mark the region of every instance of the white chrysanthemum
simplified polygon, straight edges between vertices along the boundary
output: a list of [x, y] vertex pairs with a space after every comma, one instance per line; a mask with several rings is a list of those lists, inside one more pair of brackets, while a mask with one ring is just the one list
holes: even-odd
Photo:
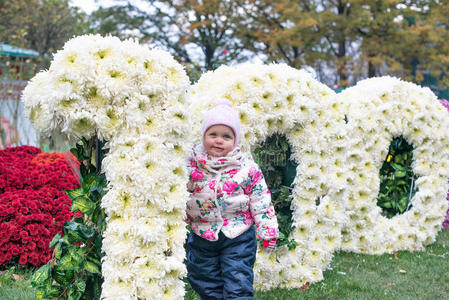
[[54, 87], [56, 83], [54, 78], [49, 71], [41, 71], [31, 79], [25, 88], [22, 94], [22, 101], [24, 101], [25, 113], [34, 125], [37, 131], [48, 134], [57, 127], [58, 123], [55, 110], [55, 99], [53, 95], [54, 91]]
[[[276, 132], [285, 134], [293, 150], [292, 156], [298, 164], [292, 203], [294, 229], [290, 237], [296, 241], [298, 249], [313, 244], [317, 250], [313, 252], [297, 251], [288, 251], [285, 245], [268, 256], [259, 250], [255, 268], [255, 288], [260, 289], [269, 289], [275, 287], [299, 287], [307, 283], [322, 279], [322, 272], [330, 261], [334, 250], [340, 246], [340, 228], [346, 220], [344, 209], [347, 193], [343, 191], [347, 186], [345, 163], [346, 148], [344, 118], [340, 111], [341, 107], [335, 100], [335, 94], [329, 89], [315, 80], [306, 72], [296, 70], [285, 65], [244, 65], [237, 67], [223, 66], [213, 72], [205, 73], [191, 90], [190, 101], [191, 115], [194, 123], [193, 136], [199, 139], [202, 119], [205, 111], [213, 107], [219, 98], [228, 98], [239, 113], [242, 125], [240, 145], [244, 149], [250, 149]], [[336, 156], [340, 158], [339, 162], [329, 166]], [[317, 207], [318, 198], [322, 200]], [[316, 231], [316, 227], [323, 228]]]
[[[354, 137], [349, 140], [349, 156], [346, 161], [350, 178], [349, 185], [356, 185], [355, 189], [348, 190], [350, 194], [347, 207], [350, 221], [343, 230], [343, 238], [342, 249], [351, 251], [376, 254], [401, 250], [416, 250], [433, 241], [441, 226], [447, 207], [446, 195], [449, 172], [449, 144], [440, 142], [449, 140], [449, 131], [442, 129], [449, 127], [449, 116], [441, 107], [435, 95], [428, 89], [390, 77], [382, 77], [365, 80], [339, 94], [338, 99], [343, 107], [348, 120], [349, 136]], [[412, 207], [405, 213], [389, 219], [381, 216], [381, 210], [377, 205], [377, 198], [380, 184], [379, 171], [386, 157], [391, 139], [401, 135], [414, 146], [412, 170], [418, 178], [415, 182], [417, 192], [411, 200]]]
[[[108, 183], [108, 192], [102, 200], [101, 206], [107, 214], [107, 224], [103, 239], [103, 250], [106, 254], [103, 260], [104, 279], [102, 298], [107, 299], [181, 299], [184, 294], [182, 278], [186, 272], [183, 263], [185, 255], [183, 245], [186, 235], [184, 210], [187, 197], [186, 184], [185, 157], [187, 144], [184, 140], [189, 133], [189, 118], [185, 99], [189, 81], [182, 67], [169, 53], [159, 50], [152, 50], [133, 41], [121, 41], [115, 37], [102, 37], [97, 34], [72, 38], [55, 56], [48, 71], [39, 73], [25, 89], [23, 97], [28, 114], [38, 130], [48, 134], [57, 128], [72, 137], [89, 138], [94, 135], [106, 140], [109, 151], [102, 164]], [[160, 291], [151, 289], [151, 278], [157, 278], [157, 286]]]

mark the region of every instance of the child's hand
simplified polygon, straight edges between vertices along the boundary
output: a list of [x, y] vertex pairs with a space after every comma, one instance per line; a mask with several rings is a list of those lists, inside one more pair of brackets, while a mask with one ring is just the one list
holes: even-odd
[[267, 240], [263, 240], [262, 243], [265, 250], [269, 252], [273, 250], [274, 250], [276, 243], [276, 238], [272, 238], [274, 239]]

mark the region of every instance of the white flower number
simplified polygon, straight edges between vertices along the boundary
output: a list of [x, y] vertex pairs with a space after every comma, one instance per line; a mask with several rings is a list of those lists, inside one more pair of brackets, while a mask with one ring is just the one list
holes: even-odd
[[107, 215], [107, 227], [103, 237], [103, 249], [105, 253], [102, 264], [103, 283], [102, 299], [182, 299], [185, 292], [182, 278], [187, 273], [183, 261], [185, 254], [183, 246], [186, 234], [185, 222], [185, 204], [187, 198], [185, 160], [189, 128], [188, 114], [185, 96], [190, 83], [181, 65], [166, 52], [158, 50], [151, 50], [132, 41], [121, 41], [117, 38], [94, 35], [73, 38], [55, 56], [49, 70], [37, 74], [26, 87], [23, 96], [26, 108], [37, 129], [48, 134], [57, 128], [71, 136], [88, 138], [96, 134], [108, 141], [109, 152], [103, 163], [109, 189], [101, 204]]

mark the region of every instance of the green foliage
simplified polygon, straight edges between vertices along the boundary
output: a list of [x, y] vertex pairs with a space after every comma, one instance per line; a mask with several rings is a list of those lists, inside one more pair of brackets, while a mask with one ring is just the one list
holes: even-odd
[[[64, 236], [57, 234], [50, 243], [49, 247], [54, 248], [53, 256], [49, 263], [43, 266], [32, 275], [31, 282], [32, 286], [36, 288], [36, 299], [100, 299], [102, 279], [101, 274], [101, 259], [103, 255], [101, 251], [102, 241], [102, 234], [105, 229], [105, 212], [100, 206], [100, 202], [105, 193], [106, 183], [104, 175], [98, 173], [100, 168], [99, 162], [102, 155], [100, 144], [97, 140], [92, 139], [76, 146], [76, 148], [71, 150], [81, 163], [80, 171], [82, 180], [82, 188], [66, 191], [72, 201], [71, 211], [80, 212], [84, 217], [77, 216], [63, 225]], [[95, 165], [91, 161], [92, 154], [97, 157]], [[94, 143], [96, 143], [96, 151], [92, 151]]]
[[383, 214], [389, 218], [390, 218], [398, 214], [401, 214], [410, 209], [411, 205], [410, 199], [412, 198], [416, 191], [414, 184], [416, 179], [411, 166], [413, 159], [413, 147], [402, 137], [397, 137], [391, 142], [387, 158], [384, 162], [380, 172], [380, 179], [381, 181], [379, 195], [377, 201], [377, 205], [383, 209]]
[[272, 195], [272, 201], [275, 207], [276, 215], [278, 220], [280, 233], [277, 244], [279, 246], [287, 244], [289, 248], [296, 248], [296, 243], [292, 240], [288, 240], [288, 236], [292, 230], [292, 213], [290, 208], [291, 202], [291, 185], [296, 174], [296, 164], [290, 160], [291, 150], [288, 141], [284, 135], [278, 134], [274, 134], [268, 138], [258, 147], [253, 152], [256, 161], [261, 168], [268, 186]]

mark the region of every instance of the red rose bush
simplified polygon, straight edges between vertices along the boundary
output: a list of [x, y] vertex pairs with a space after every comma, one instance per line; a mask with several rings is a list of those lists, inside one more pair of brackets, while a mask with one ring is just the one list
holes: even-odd
[[12, 262], [24, 265], [28, 264], [39, 266], [48, 262], [53, 252], [49, 247], [49, 243], [57, 233], [62, 233], [62, 226], [66, 220], [70, 220], [74, 214], [70, 211], [71, 201], [64, 191], [80, 187], [79, 178], [76, 171], [79, 166], [78, 162], [72, 154], [52, 153], [42, 153], [39, 148], [28, 146], [13, 147], [0, 151], [0, 266]]

